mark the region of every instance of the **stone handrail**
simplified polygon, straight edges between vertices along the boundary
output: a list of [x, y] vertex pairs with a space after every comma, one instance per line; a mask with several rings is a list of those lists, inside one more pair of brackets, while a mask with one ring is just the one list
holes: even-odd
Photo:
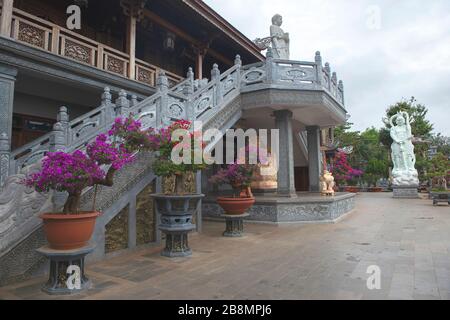
[[142, 122], [144, 128], [157, 127], [168, 124], [173, 121], [182, 119], [197, 120], [207, 120], [220, 110], [219, 106], [223, 104], [240, 93], [255, 90], [264, 85], [279, 88], [289, 89], [324, 90], [330, 94], [340, 105], [344, 106], [344, 89], [342, 81], [338, 82], [336, 73], [331, 71], [328, 62], [323, 68], [320, 53], [316, 53], [315, 62], [293, 61], [273, 59], [269, 50], [266, 62], [258, 62], [244, 67], [238, 55], [234, 66], [222, 74], [217, 65], [213, 66], [210, 82], [195, 80], [191, 67], [184, 81], [169, 89], [169, 80], [163, 71], [157, 78], [157, 93], [139, 102], [133, 95], [130, 101], [125, 91], [121, 91], [114, 103], [109, 89], [105, 88], [100, 107], [70, 122], [66, 107], [61, 107], [58, 116], [58, 120], [52, 132], [10, 153], [6, 143], [2, 143], [0, 136], [0, 160], [2, 167], [0, 174], [0, 182], [3, 184], [8, 176], [20, 173], [24, 168], [37, 162], [48, 152], [62, 150], [71, 151], [81, 148], [100, 132], [106, 131], [111, 125], [116, 116], [133, 114], [136, 118]]
[[254, 91], [259, 87], [269, 86], [275, 88], [297, 90], [324, 90], [331, 96], [343, 107], [345, 103], [344, 98], [344, 86], [342, 81], [338, 81], [336, 72], [331, 72], [330, 64], [327, 62], [323, 67], [321, 53], [316, 51], [315, 61], [311, 62], [273, 59], [270, 48], [265, 63], [260, 62], [243, 67], [242, 82], [242, 92]]

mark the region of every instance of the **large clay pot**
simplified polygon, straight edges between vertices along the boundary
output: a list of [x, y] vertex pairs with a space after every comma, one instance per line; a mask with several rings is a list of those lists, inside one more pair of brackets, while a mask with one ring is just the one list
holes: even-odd
[[255, 204], [255, 198], [251, 197], [238, 197], [234, 198], [228, 197], [219, 197], [218, 199], [217, 197], [217, 202], [224, 210], [227, 215], [241, 215], [243, 214], [250, 208]]
[[97, 212], [82, 212], [84, 213], [70, 215], [54, 214], [44, 214], [40, 216], [44, 223], [44, 229], [50, 248], [57, 250], [72, 250], [82, 248], [86, 246], [91, 238], [94, 230], [96, 219], [101, 214]]

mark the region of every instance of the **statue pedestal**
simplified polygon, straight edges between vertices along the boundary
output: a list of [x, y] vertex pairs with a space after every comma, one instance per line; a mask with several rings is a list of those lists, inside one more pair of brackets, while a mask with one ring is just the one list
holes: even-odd
[[394, 198], [403, 199], [415, 199], [419, 198], [418, 189], [418, 185], [399, 186], [393, 185]]

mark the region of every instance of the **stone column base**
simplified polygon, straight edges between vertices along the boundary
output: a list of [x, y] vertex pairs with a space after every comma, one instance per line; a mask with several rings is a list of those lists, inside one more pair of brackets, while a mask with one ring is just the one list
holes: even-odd
[[412, 185], [408, 186], [393, 186], [393, 188], [394, 198], [405, 199], [415, 199], [419, 198], [418, 191], [418, 186], [416, 185]]

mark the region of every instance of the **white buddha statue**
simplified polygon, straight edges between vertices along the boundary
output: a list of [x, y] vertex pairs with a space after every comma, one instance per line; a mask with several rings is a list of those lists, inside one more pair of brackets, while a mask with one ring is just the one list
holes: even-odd
[[282, 23], [283, 23], [282, 16], [277, 13], [272, 19], [272, 25], [270, 28], [270, 33], [272, 40], [272, 46], [273, 58], [278, 59], [289, 60], [290, 56], [290, 51], [289, 46], [290, 42], [289, 33], [285, 33], [281, 27]]

